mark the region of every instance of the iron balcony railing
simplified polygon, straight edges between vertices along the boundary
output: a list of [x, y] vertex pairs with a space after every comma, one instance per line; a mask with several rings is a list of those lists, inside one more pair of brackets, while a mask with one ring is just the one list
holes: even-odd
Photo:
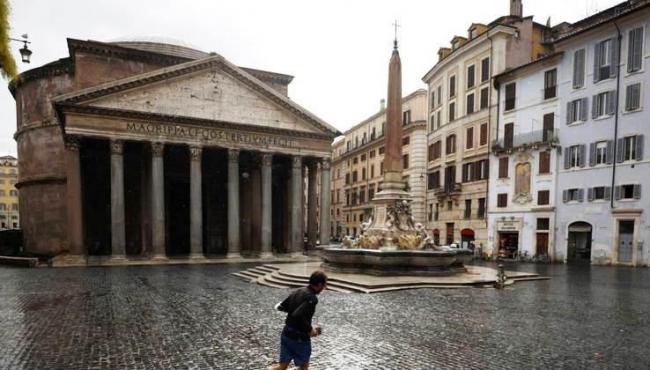
[[558, 131], [555, 129], [551, 130], [541, 130], [533, 131], [516, 135], [506, 138], [502, 138], [492, 141], [492, 150], [505, 150], [512, 149], [524, 146], [531, 146], [537, 144], [543, 144], [554, 145], [558, 143]]

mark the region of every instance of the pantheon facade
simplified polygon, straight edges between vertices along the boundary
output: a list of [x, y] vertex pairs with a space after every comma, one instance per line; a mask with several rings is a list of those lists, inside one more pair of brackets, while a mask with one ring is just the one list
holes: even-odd
[[340, 132], [289, 99], [287, 93], [292, 76], [236, 66], [221, 56], [167, 43], [129, 41], [109, 43], [68, 39], [69, 56], [23, 73], [9, 85], [17, 103], [17, 128], [20, 210], [25, 249], [32, 254], [82, 262], [97, 255], [98, 259], [133, 260], [254, 256], [269, 257], [274, 254], [301, 253], [306, 246], [330, 243], [330, 176], [331, 142]]

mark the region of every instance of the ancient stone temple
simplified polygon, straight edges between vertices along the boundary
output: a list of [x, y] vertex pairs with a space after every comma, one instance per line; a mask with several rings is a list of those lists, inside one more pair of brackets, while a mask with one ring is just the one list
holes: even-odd
[[292, 76], [236, 66], [221, 56], [177, 45], [136, 41], [109, 43], [68, 39], [70, 56], [26, 72], [9, 85], [17, 104], [17, 133], [20, 175], [18, 185], [26, 252], [48, 256], [62, 256], [71, 261], [83, 261], [89, 256], [106, 256], [116, 260], [165, 259], [169, 257], [269, 256], [273, 253], [302, 253], [305, 230], [312, 247], [319, 236], [322, 244], [329, 244], [330, 211], [318, 212], [318, 207], [329, 210], [331, 144], [338, 131], [288, 98], [287, 93]]

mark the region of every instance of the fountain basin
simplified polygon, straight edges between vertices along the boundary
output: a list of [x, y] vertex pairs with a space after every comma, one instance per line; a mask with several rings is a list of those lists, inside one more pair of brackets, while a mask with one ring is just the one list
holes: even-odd
[[323, 266], [325, 270], [342, 273], [357, 273], [381, 276], [445, 276], [467, 271], [464, 265], [473, 259], [473, 251], [466, 249], [458, 249], [443, 251], [406, 250], [386, 251], [368, 249], [324, 248], [322, 254], [324, 261]]

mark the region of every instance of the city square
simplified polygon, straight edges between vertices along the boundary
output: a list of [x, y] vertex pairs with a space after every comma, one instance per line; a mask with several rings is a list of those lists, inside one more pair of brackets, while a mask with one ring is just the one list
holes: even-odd
[[644, 67], [650, 59], [650, 0], [585, 0], [585, 4], [504, 0], [396, 4], [388, 0], [374, 2], [370, 18], [367, 5], [336, 0], [326, 5], [283, 0], [282, 6], [256, 0], [162, 5], [156, 1], [96, 3], [73, 0], [62, 4], [0, 0], [0, 77], [8, 84], [0, 99], [0, 171], [0, 369], [574, 369], [646, 368], [648, 363], [650, 284], [650, 161], [646, 152], [650, 76]]

